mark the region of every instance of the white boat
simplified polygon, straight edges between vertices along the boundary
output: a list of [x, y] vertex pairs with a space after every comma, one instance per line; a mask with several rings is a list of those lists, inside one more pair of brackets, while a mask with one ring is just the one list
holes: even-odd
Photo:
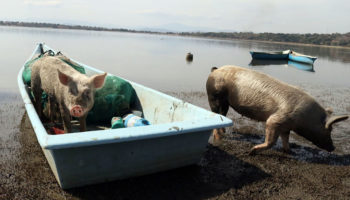
[[[39, 143], [60, 186], [65, 189], [142, 175], [167, 170], [197, 163], [206, 149], [210, 135], [213, 129], [232, 125], [232, 121], [227, 118], [152, 89], [133, 82], [129, 81], [136, 92], [144, 116], [152, 125], [148, 126], [80, 132], [58, 135], [50, 135], [39, 118], [28, 93], [30, 89], [24, 82], [22, 76], [24, 65], [18, 75], [18, 85], [29, 117]], [[29, 60], [42, 51], [53, 50], [46, 45], [38, 44]], [[102, 73], [102, 71], [75, 61], [85, 68], [86, 74], [90, 76], [97, 73]]]

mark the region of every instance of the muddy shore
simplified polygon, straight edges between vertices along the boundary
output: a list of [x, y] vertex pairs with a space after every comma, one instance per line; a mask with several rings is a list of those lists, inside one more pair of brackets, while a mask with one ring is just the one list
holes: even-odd
[[[227, 129], [227, 133], [220, 144], [213, 145], [208, 144], [207, 149], [198, 165], [173, 170], [134, 178], [67, 190], [62, 190], [57, 183], [51, 170], [41, 150], [27, 116], [21, 99], [18, 93], [0, 93], [0, 199], [161, 199], [350, 199], [350, 193], [350, 125], [349, 121], [335, 126], [333, 139], [337, 148], [335, 152], [331, 153], [324, 152], [303, 139], [292, 134], [291, 142], [292, 154], [286, 154], [281, 151], [281, 144], [280, 140], [272, 149], [251, 157], [247, 153], [251, 147], [264, 140], [264, 124], [252, 121], [237, 114], [230, 109], [228, 116], [234, 120], [234, 126]], [[306, 88], [321, 104], [333, 107], [335, 112], [350, 113], [350, 100], [345, 98], [350, 96], [350, 89], [343, 88], [331, 90], [326, 90], [315, 88]], [[176, 92], [167, 93], [208, 109], [207, 97], [204, 92], [192, 92], [188, 93]]]

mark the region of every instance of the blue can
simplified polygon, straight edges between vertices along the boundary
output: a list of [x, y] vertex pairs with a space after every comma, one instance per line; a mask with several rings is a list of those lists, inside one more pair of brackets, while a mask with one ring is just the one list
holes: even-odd
[[136, 115], [132, 114], [130, 114], [126, 115], [123, 119], [125, 128], [126, 127], [132, 127], [143, 126], [150, 125], [149, 121]]

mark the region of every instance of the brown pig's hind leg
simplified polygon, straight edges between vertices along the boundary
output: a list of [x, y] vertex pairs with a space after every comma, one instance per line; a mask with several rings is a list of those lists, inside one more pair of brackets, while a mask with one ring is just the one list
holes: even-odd
[[280, 134], [281, 140], [282, 140], [283, 150], [285, 153], [290, 153], [289, 138], [290, 132], [288, 131], [285, 132]]

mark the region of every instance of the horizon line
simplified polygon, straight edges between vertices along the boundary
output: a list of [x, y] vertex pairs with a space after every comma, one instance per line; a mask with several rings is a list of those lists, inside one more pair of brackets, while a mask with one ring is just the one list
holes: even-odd
[[[168, 30], [170, 31], [165, 30], [164, 32], [160, 31], [144, 30], [140, 29], [118, 28], [109, 28], [101, 26], [83, 25], [75, 24], [55, 23], [49, 22], [17, 21], [0, 20], [0, 25], [5, 26], [20, 26], [25, 27], [42, 28], [42, 27], [58, 29], [69, 29], [67, 28], [81, 30], [106, 31], [110, 31], [127, 32], [152, 33], [162, 34], [166, 33], [170, 34], [187, 33], [242, 33], [265, 34], [279, 34], [294, 35], [292, 34], [301, 35], [316, 34], [321, 35], [344, 34], [350, 34], [350, 32], [342, 33], [337, 32], [329, 33], [288, 33], [276, 32], [278, 33], [270, 32], [264, 32], [242, 31], [178, 31]], [[40, 27], [34, 25], [45, 25]], [[145, 29], [149, 27], [144, 28]], [[148, 28], [151, 29], [153, 28]]]

